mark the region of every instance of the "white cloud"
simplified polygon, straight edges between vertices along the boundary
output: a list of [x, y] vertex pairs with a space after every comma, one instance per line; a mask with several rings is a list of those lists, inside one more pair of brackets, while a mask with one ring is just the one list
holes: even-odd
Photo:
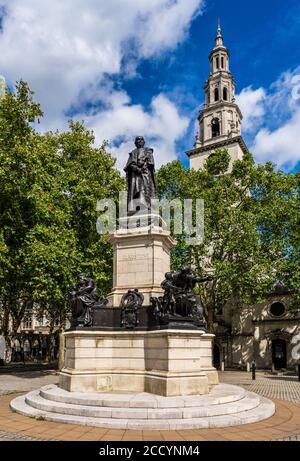
[[[114, 137], [120, 135], [127, 139], [129, 134], [138, 131], [147, 134], [157, 140], [157, 145], [168, 136], [162, 134], [162, 126], [169, 129], [170, 145], [163, 144], [167, 158], [174, 156], [174, 141], [186, 123], [185, 119], [180, 117], [175, 107], [162, 94], [153, 99], [150, 113], [138, 105], [131, 105], [129, 97], [126, 93], [115, 90], [112, 84], [106, 84], [113, 77], [132, 77], [140, 60], [144, 58], [151, 58], [176, 47], [185, 37], [192, 20], [200, 11], [203, 0], [38, 0], [0, 0], [0, 6], [5, 8], [6, 13], [3, 19], [0, 37], [0, 71], [10, 84], [21, 78], [27, 81], [36, 94], [36, 98], [41, 102], [45, 115], [42, 125], [42, 129], [64, 128], [67, 120], [65, 113], [73, 106], [80, 108], [80, 102], [108, 101], [110, 109], [94, 114], [93, 121], [89, 115], [89, 122], [97, 131], [98, 138], [103, 137], [114, 141]], [[173, 118], [174, 127], [167, 123]], [[83, 112], [80, 118], [85, 118]]]
[[257, 123], [261, 123], [261, 119], [265, 113], [265, 107], [264, 105], [266, 96], [265, 89], [261, 88], [254, 90], [249, 86], [242, 90], [240, 94], [236, 96], [237, 103], [242, 111], [243, 117], [243, 122], [242, 126], [244, 131], [251, 131], [255, 129]]
[[260, 129], [255, 138], [252, 148], [254, 154], [259, 162], [273, 161], [281, 167], [283, 166], [293, 168], [300, 160], [300, 108], [298, 108], [287, 122], [280, 127], [272, 131], [265, 128]]
[[128, 95], [123, 92], [114, 92], [110, 101], [111, 107], [107, 110], [94, 115], [90, 117], [84, 117], [88, 127], [94, 131], [98, 140], [106, 139], [112, 142], [110, 148], [112, 152], [117, 158], [117, 165], [121, 168], [124, 166], [129, 152], [133, 147], [133, 142], [136, 135], [144, 135], [147, 140], [155, 150], [156, 163], [157, 167], [176, 158], [176, 151], [175, 144], [178, 139], [182, 137], [189, 124], [188, 118], [179, 115], [176, 107], [165, 95], [160, 94], [152, 99], [151, 104], [151, 111], [146, 111], [141, 105], [135, 104], [131, 104]]
[[255, 90], [250, 87], [245, 88], [237, 97], [237, 101], [244, 115], [243, 127], [244, 131], [253, 134], [254, 138], [250, 149], [258, 162], [272, 161], [281, 167], [292, 168], [300, 161], [300, 95], [300, 65], [296, 69], [283, 72], [275, 82], [267, 89], [260, 88]]
[[275, 112], [280, 116], [281, 115], [284, 117], [291, 114], [295, 110], [297, 110], [298, 103], [297, 98], [294, 97], [299, 81], [300, 71], [300, 66], [299, 66], [293, 70], [288, 70], [282, 73], [276, 81], [272, 84], [270, 88], [270, 92], [268, 102], [268, 106]]
[[145, 57], [149, 57], [163, 49], [173, 48], [184, 39], [189, 24], [192, 18], [201, 11], [199, 7], [202, 3], [202, 1], [196, 0], [177, 0], [179, 1], [158, 2], [157, 6], [153, 9], [146, 19], [142, 27], [139, 40], [141, 49], [141, 54]]

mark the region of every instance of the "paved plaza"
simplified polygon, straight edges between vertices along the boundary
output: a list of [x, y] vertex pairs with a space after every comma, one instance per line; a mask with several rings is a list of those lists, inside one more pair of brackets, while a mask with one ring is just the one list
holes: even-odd
[[253, 381], [251, 373], [241, 372], [231, 372], [219, 372], [219, 378], [221, 382], [237, 385], [243, 387], [249, 391], [254, 392], [267, 398], [273, 399], [284, 400], [300, 404], [300, 384], [297, 376], [274, 375], [261, 372], [256, 373], [256, 380]]
[[10, 394], [31, 391], [48, 384], [58, 384], [58, 375], [56, 371], [52, 370], [39, 370], [37, 371], [29, 371], [23, 372], [17, 371], [13, 371], [9, 373], [0, 373], [0, 395]]
[[276, 404], [276, 412], [274, 416], [262, 422], [231, 427], [211, 429], [202, 429], [171, 431], [140, 431], [111, 429], [55, 423], [28, 418], [10, 411], [9, 402], [17, 395], [50, 383], [58, 383], [58, 375], [53, 371], [39, 371], [37, 372], [20, 372], [9, 374], [0, 374], [0, 441], [23, 440], [56, 440], [119, 441], [141, 440], [148, 441], [204, 441], [231, 440], [241, 441], [277, 440], [300, 441], [300, 384], [295, 376], [282, 376], [266, 374], [261, 372], [257, 373], [257, 379], [252, 381], [250, 373], [240, 372], [220, 372], [220, 382], [228, 383], [241, 386], [248, 390], [274, 400]]

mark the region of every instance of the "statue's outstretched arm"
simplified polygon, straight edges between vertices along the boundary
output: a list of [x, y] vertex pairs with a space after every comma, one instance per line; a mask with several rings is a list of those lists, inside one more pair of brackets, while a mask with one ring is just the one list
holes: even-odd
[[208, 281], [212, 281], [213, 279], [213, 277], [212, 276], [208, 276], [206, 277], [202, 277], [204, 278], [197, 277], [195, 278], [195, 282], [199, 283], [203, 283]]

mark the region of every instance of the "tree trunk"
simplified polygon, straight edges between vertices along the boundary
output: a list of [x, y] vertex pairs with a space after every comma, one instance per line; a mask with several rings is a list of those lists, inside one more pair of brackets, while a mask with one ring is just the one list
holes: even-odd
[[22, 317], [11, 316], [13, 317], [12, 322], [12, 331], [13, 335], [16, 335], [23, 319], [23, 315]]
[[53, 322], [50, 322], [49, 330], [49, 334], [47, 336], [46, 340], [47, 340], [46, 359], [47, 363], [51, 362], [52, 357], [54, 348], [53, 347], [53, 336], [54, 326]]
[[9, 308], [6, 302], [4, 305], [4, 310], [2, 324], [2, 333], [4, 337], [7, 337], [9, 334]]
[[214, 333], [214, 311], [212, 307], [210, 305], [207, 309], [207, 327], [208, 333]]
[[10, 363], [11, 361], [12, 352], [11, 343], [11, 339], [9, 333], [9, 317], [10, 319], [9, 312], [9, 308], [6, 302], [4, 305], [4, 311], [2, 321], [2, 326], [0, 334], [2, 333], [3, 337], [4, 337], [6, 346], [5, 349], [5, 353], [4, 362], [6, 363]]
[[64, 329], [62, 326], [59, 330], [59, 344], [58, 363], [58, 368], [59, 372], [64, 366], [65, 352], [65, 344]]

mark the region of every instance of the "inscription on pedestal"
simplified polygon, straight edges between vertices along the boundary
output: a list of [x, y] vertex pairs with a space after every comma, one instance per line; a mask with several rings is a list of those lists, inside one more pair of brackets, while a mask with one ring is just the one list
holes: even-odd
[[132, 253], [134, 254], [130, 254], [120, 255], [119, 257], [119, 261], [128, 261], [143, 260], [147, 259], [149, 255], [147, 253], [141, 254], [137, 254], [139, 255]]

